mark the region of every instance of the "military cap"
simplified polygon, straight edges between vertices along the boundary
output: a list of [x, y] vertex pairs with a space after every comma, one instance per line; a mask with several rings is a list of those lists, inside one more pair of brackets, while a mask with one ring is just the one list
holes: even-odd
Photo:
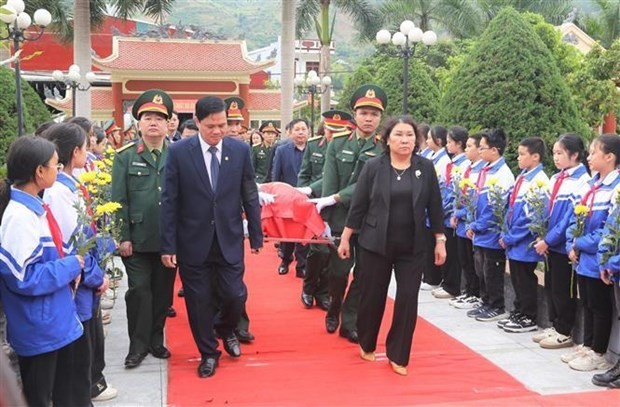
[[273, 124], [272, 122], [265, 122], [263, 123], [262, 123], [259, 129], [262, 133], [266, 132], [270, 132], [274, 133], [279, 134], [280, 132]]
[[360, 87], [354, 92], [351, 98], [350, 105], [352, 110], [362, 107], [372, 107], [384, 111], [387, 106], [387, 96], [384, 90], [375, 85], [367, 84]]
[[158, 89], [151, 89], [142, 93], [136, 100], [133, 105], [132, 114], [136, 120], [139, 120], [142, 113], [149, 112], [155, 112], [164, 115], [167, 119], [171, 117], [173, 109], [173, 102], [171, 97], [165, 91]]
[[349, 113], [343, 111], [335, 110], [330, 110], [322, 113], [325, 128], [326, 128], [332, 131], [341, 131], [347, 128], [353, 128], [354, 126], [352, 122], [353, 118]]
[[103, 124], [103, 129], [106, 135], [106, 136], [111, 134], [115, 131], [120, 131], [121, 129], [120, 127], [116, 125], [114, 119], [110, 119]]
[[226, 112], [228, 120], [240, 120], [240, 121], [244, 119], [241, 111], [245, 104], [242, 98], [236, 97], [230, 97], [223, 100], [226, 104]]

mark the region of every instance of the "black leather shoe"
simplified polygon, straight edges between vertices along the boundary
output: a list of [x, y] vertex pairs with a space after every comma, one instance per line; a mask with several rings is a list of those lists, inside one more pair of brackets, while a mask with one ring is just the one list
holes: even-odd
[[329, 297], [325, 297], [319, 298], [321, 297], [315, 297], [316, 303], [320, 309], [325, 310], [323, 311], [328, 311], [330, 306], [331, 300], [330, 302]]
[[172, 306], [168, 308], [167, 313], [167, 317], [173, 318], [177, 316], [176, 310]]
[[339, 321], [337, 317], [330, 316], [326, 316], [325, 323], [327, 332], [331, 334], [332, 333], [334, 333], [337, 329], [339, 325]]
[[305, 275], [305, 270], [303, 269], [296, 269], [296, 278], [301, 278], [303, 279]]
[[301, 301], [305, 308], [309, 309], [313, 307], [314, 302], [314, 298], [313, 296], [302, 291], [301, 297]]
[[246, 330], [235, 329], [234, 334], [235, 332], [235, 335], [239, 341], [240, 342], [246, 344], [251, 343], [255, 338], [253, 334]]
[[145, 353], [129, 353], [125, 359], [124, 365], [125, 363], [125, 368], [129, 369], [134, 368], [139, 366], [147, 355], [146, 351]]
[[350, 342], [358, 344], [359, 342], [357, 331], [346, 331], [342, 329], [339, 332], [339, 336], [345, 338]]
[[205, 358], [207, 359], [202, 359], [200, 364], [198, 368], [198, 377], [203, 378], [209, 377], [214, 375], [217, 367], [218, 367], [218, 360], [214, 358]]
[[229, 355], [236, 358], [241, 356], [241, 351], [239, 341], [235, 335], [231, 333], [231, 335], [223, 339], [223, 344], [224, 348]]
[[171, 354], [167, 348], [163, 346], [158, 346], [150, 349], [150, 353], [156, 358], [161, 359], [166, 359], [170, 358]]
[[180, 297], [184, 297], [184, 289], [183, 287], [179, 289], [177, 293], [177, 296]]
[[279, 275], [283, 275], [287, 274], [289, 270], [288, 271], [289, 265], [290, 263], [283, 261], [282, 261], [278, 267], [278, 273]]
[[592, 383], [598, 386], [609, 387], [615, 387], [611, 384], [617, 381], [620, 385], [620, 361], [618, 361], [612, 368], [607, 371], [603, 373], [595, 374], [592, 379]]

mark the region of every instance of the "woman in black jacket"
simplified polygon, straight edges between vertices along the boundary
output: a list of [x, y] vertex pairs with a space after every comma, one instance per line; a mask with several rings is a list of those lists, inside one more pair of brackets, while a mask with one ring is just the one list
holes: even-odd
[[413, 335], [417, 318], [418, 296], [423, 271], [427, 263], [428, 245], [422, 240], [428, 235], [427, 218], [435, 238], [434, 261], [438, 266], [444, 263], [446, 256], [442, 203], [436, 172], [431, 161], [416, 155], [416, 124], [409, 116], [390, 119], [386, 124], [382, 136], [386, 153], [367, 162], [359, 177], [338, 251], [342, 258], [350, 257], [350, 237], [357, 232], [361, 251], [359, 260], [361, 297], [357, 323], [361, 357], [368, 361], [374, 361], [377, 338], [385, 308], [387, 294], [393, 268], [398, 286], [395, 301], [393, 321], [386, 342], [386, 352], [392, 368], [397, 374], [406, 375]]

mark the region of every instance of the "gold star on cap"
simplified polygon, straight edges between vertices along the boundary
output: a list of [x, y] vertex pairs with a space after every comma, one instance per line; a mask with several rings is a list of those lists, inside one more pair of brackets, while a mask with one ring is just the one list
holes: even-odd
[[163, 104], [163, 100], [161, 95], [160, 94], [156, 94], [153, 99], [153, 103], [159, 104]]

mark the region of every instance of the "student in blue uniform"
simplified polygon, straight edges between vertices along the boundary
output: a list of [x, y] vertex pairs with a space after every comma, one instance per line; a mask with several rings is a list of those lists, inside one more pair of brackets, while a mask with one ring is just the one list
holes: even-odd
[[[72, 237], [79, 229], [79, 212], [92, 211], [85, 200], [88, 193], [83, 187], [81, 195], [78, 186], [78, 180], [71, 174], [83, 169], [87, 161], [87, 134], [78, 124], [64, 123], [51, 127], [44, 137], [56, 144], [60, 162], [64, 167], [53, 186], [44, 191], [43, 200], [49, 207], [57, 220], [63, 237], [63, 244], [74, 254], [79, 248], [72, 245]], [[88, 257], [89, 263], [75, 296], [77, 311], [84, 328], [84, 336], [77, 342], [82, 345], [77, 362], [85, 365], [91, 375], [85, 375], [84, 379], [88, 378], [92, 389], [91, 394], [97, 400], [115, 398], [116, 390], [108, 386], [103, 375], [103, 368], [105, 364], [104, 342], [100, 337], [100, 333], [103, 329], [101, 318], [97, 318], [100, 296], [108, 288], [109, 281], [95, 259], [100, 256], [93, 250], [93, 257]], [[91, 237], [97, 231], [89, 224], [84, 232]], [[102, 244], [100, 248], [114, 251], [114, 243], [110, 242], [107, 246]]]
[[[585, 159], [585, 149], [582, 139], [577, 135], [570, 132], [561, 136], [555, 143], [553, 147], [553, 160], [556, 167], [560, 172], [552, 176], [549, 187], [550, 193], [548, 208], [548, 227], [546, 236], [535, 243], [534, 248], [541, 255], [547, 255], [548, 269], [545, 273], [544, 287], [548, 306], [548, 316], [553, 325], [532, 337], [533, 341], [539, 344], [544, 349], [555, 349], [573, 346], [572, 333], [575, 322], [577, 303], [577, 295], [576, 284], [571, 284], [573, 271], [567, 255], [566, 244], [566, 231], [575, 206], [588, 189], [588, 182], [590, 178], [586, 168], [582, 163]], [[567, 363], [575, 357], [579, 356], [584, 346], [579, 346], [574, 351], [562, 356], [562, 360]]]
[[445, 177], [440, 183], [440, 189], [442, 197], [442, 202], [444, 214], [444, 226], [447, 228], [445, 233], [447, 238], [446, 245], [447, 255], [446, 262], [440, 267], [442, 278], [441, 288], [432, 291], [432, 295], [436, 298], [445, 299], [452, 299], [456, 297], [460, 294], [461, 286], [461, 268], [458, 255], [457, 240], [455, 228], [450, 221], [454, 213], [455, 197], [455, 191], [458, 187], [458, 183], [470, 163], [466, 156], [465, 151], [468, 136], [468, 132], [465, 128], [458, 126], [453, 126], [448, 132], [446, 142], [446, 148], [452, 159], [447, 163], [445, 171]]
[[[508, 315], [505, 311], [504, 296], [505, 251], [499, 244], [500, 230], [497, 224], [499, 221], [492, 211], [494, 206], [507, 206], [508, 195], [514, 184], [514, 177], [503, 156], [507, 143], [507, 137], [502, 129], [497, 128], [483, 132], [480, 143], [480, 149], [481, 158], [488, 163], [482, 170], [477, 181], [478, 196], [476, 204], [475, 219], [468, 227], [468, 236], [473, 239], [473, 245], [479, 248], [481, 255], [481, 261], [482, 275], [486, 292], [482, 292], [482, 304], [479, 308], [469, 311], [467, 315], [479, 321], [486, 322], [501, 320]], [[491, 187], [501, 188], [502, 194], [499, 202], [494, 202], [490, 193]]]
[[[598, 259], [600, 275], [603, 282], [614, 287], [614, 293], [617, 315], [620, 316], [620, 254], [618, 251], [618, 247], [614, 247], [614, 242], [601, 239], [598, 248], [597, 260]], [[603, 373], [595, 374], [592, 379], [592, 383], [599, 386], [614, 388], [620, 388], [620, 359], [612, 368]], [[613, 206], [611, 210], [601, 236], [612, 236], [620, 226], [620, 207], [617, 199], [612, 202]], [[618, 194], [618, 187], [615, 188], [614, 195]]]
[[602, 231], [608, 216], [611, 205], [615, 200], [620, 179], [620, 174], [617, 168], [620, 161], [620, 136], [613, 134], [605, 134], [597, 138], [591, 143], [588, 161], [591, 170], [598, 173], [590, 182], [590, 188], [579, 203], [590, 209], [586, 216], [583, 234], [575, 237], [576, 215], [572, 214], [570, 225], [566, 233], [569, 260], [577, 264], [576, 269], [580, 297], [583, 303], [584, 317], [584, 345], [590, 347], [589, 351], [568, 363], [572, 369], [582, 371], [605, 369], [610, 367], [605, 358], [612, 326], [612, 287], [601, 280], [597, 256], [598, 246], [602, 236]]
[[47, 140], [33, 136], [22, 136], [12, 143], [7, 156], [7, 181], [0, 183], [0, 293], [6, 314], [8, 326], [8, 340], [18, 355], [24, 394], [28, 405], [46, 407], [52, 404], [66, 406], [90, 406], [90, 388], [76, 385], [83, 382], [78, 376], [85, 374], [74, 369], [75, 343], [84, 333], [76, 311], [71, 284], [78, 283], [85, 264], [84, 257], [65, 254], [62, 238], [56, 220], [37, 195], [42, 191], [52, 186], [62, 165], [58, 161], [55, 145]]
[[[540, 137], [529, 137], [522, 140], [519, 145], [517, 159], [519, 167], [522, 171], [516, 180], [515, 185], [510, 195], [507, 215], [505, 219], [506, 231], [500, 238], [500, 245], [506, 249], [506, 255], [509, 261], [510, 276], [516, 296], [514, 303], [515, 308], [508, 318], [498, 321], [498, 327], [503, 328], [505, 332], [517, 333], [533, 331], [537, 330], [537, 298], [538, 278], [535, 273], [538, 262], [543, 260], [542, 256], [538, 254], [532, 246], [536, 238], [529, 228], [532, 210], [526, 201], [526, 196], [532, 193], [531, 189], [539, 183], [544, 186], [548, 186], [549, 180], [543, 169], [542, 162], [545, 156], [545, 143]], [[548, 196], [541, 197], [546, 201]]]
[[[436, 171], [439, 185], [443, 184], [446, 176], [446, 168], [450, 162], [450, 158], [445, 148], [447, 141], [448, 130], [442, 126], [437, 125], [430, 128], [426, 135], [426, 144], [430, 151], [429, 155], [426, 157], [432, 161]], [[437, 290], [441, 289], [440, 285], [442, 281], [442, 276], [441, 269], [434, 265], [434, 258], [428, 257], [428, 266], [424, 272], [423, 281], [421, 286], [421, 290], [428, 291]], [[428, 241], [429, 245], [428, 252], [431, 254], [433, 241], [430, 235]]]
[[[461, 278], [464, 282], [464, 292], [460, 295], [450, 301], [450, 305], [458, 309], [470, 309], [479, 306], [480, 302], [480, 280], [477, 275], [472, 240], [466, 235], [466, 224], [471, 222], [473, 218], [473, 213], [464, 202], [455, 203], [454, 213], [451, 219], [451, 226], [456, 229], [458, 257], [461, 268]], [[469, 180], [473, 186], [475, 186], [481, 170], [487, 163], [480, 159], [479, 146], [481, 138], [481, 134], [473, 134], [468, 137], [465, 150], [466, 156], [469, 163], [465, 169], [461, 178], [463, 180]], [[468, 196], [472, 199], [476, 193], [475, 187], [462, 186], [461, 190], [461, 194]]]

